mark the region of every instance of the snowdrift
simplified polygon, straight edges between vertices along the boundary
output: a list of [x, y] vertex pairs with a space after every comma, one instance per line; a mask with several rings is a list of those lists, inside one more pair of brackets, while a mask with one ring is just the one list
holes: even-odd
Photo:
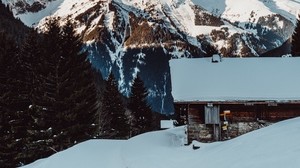
[[210, 168], [226, 167], [235, 168], [267, 168], [265, 167], [280, 168], [286, 167], [291, 168], [300, 168], [300, 118], [296, 118], [277, 123], [271, 126], [260, 129], [228, 141], [203, 144], [205, 143], [193, 142], [196, 145], [201, 147], [196, 150], [192, 150], [192, 145], [188, 146], [183, 146], [184, 132], [184, 127], [180, 127], [161, 131], [146, 133], [132, 138], [128, 140], [92, 140], [84, 142], [64, 151], [58, 153], [48, 158], [39, 160], [23, 168], [98, 168], [174, 168], [193, 168], [197, 167]]

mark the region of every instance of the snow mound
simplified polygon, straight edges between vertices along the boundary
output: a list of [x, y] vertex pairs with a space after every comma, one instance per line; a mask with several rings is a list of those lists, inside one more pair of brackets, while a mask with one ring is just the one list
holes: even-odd
[[292, 168], [296, 168], [300, 167], [300, 162], [299, 158], [300, 154], [300, 118], [295, 118], [278, 123], [273, 125], [244, 135], [228, 141], [205, 144], [197, 142], [192, 142], [201, 148], [193, 151], [192, 146], [183, 146], [180, 142], [184, 136], [184, 127], [180, 127], [161, 131], [146, 133], [127, 140], [92, 140], [84, 142], [64, 151], [26, 166], [23, 168], [64, 168], [68, 167], [77, 168], [84, 168], [86, 167], [93, 168], [99, 167], [112, 168], [193, 168], [197, 167], [214, 168], [219, 167], [242, 168], [263, 168], [267, 167], [278, 168], [287, 167]]

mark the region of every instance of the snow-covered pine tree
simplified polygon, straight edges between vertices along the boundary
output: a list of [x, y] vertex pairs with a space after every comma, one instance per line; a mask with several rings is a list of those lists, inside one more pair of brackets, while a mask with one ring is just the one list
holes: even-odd
[[101, 129], [102, 131], [100, 137], [108, 138], [123, 139], [128, 138], [129, 134], [129, 128], [128, 119], [126, 115], [125, 114], [125, 110], [126, 112], [122, 99], [122, 97], [118, 89], [117, 83], [112, 73], [110, 73], [106, 82], [105, 83], [105, 90], [103, 94], [102, 101], [102, 107], [101, 116], [105, 116], [106, 117], [102, 124], [103, 128]]
[[300, 15], [298, 15], [298, 17], [296, 27], [292, 36], [291, 54], [293, 56], [300, 56], [300, 22], [299, 18], [300, 20]]
[[132, 134], [133, 136], [139, 134], [146, 132], [151, 130], [152, 118], [152, 111], [150, 106], [148, 105], [147, 100], [148, 92], [144, 85], [144, 83], [140, 78], [138, 74], [137, 76], [134, 80], [131, 89], [131, 95], [130, 93], [128, 108], [131, 112], [132, 117], [133, 117], [131, 125], [132, 129], [131, 128]]

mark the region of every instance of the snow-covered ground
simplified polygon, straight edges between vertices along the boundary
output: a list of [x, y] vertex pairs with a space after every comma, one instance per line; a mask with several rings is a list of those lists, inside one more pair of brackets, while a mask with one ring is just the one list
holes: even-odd
[[264, 168], [268, 167], [275, 168], [281, 168], [285, 167], [292, 168], [300, 168], [300, 118], [296, 118], [281, 122], [224, 142], [208, 143], [208, 144], [193, 142], [201, 148], [193, 151], [192, 146], [183, 146], [184, 131], [184, 127], [180, 127], [161, 131], [146, 133], [127, 140], [91, 140], [77, 145], [67, 150], [58, 153], [48, 158], [40, 160], [30, 165], [24, 166], [24, 168], [97, 168], [183, 168], [194, 168], [198, 167], [209, 168], [216, 168], [220, 167], [233, 168]]

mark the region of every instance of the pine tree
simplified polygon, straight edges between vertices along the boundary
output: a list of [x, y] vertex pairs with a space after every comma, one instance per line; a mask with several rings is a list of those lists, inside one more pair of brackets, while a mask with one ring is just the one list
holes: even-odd
[[[31, 139], [32, 143], [28, 147], [41, 157], [46, 157], [56, 152], [55, 151], [54, 136], [55, 138], [60, 131], [53, 128], [57, 123], [57, 109], [55, 109], [55, 102], [57, 101], [56, 92], [57, 94], [58, 72], [58, 62], [61, 56], [61, 50], [60, 46], [61, 42], [61, 33], [60, 28], [58, 24], [58, 20], [51, 18], [46, 24], [46, 31], [43, 36], [43, 42], [41, 48], [39, 59], [34, 70], [34, 86], [31, 97], [32, 102], [32, 106], [30, 110], [31, 116], [35, 122], [32, 127], [30, 134]], [[37, 157], [36, 155], [31, 157]], [[34, 142], [37, 141], [38, 143]]]
[[129, 126], [127, 117], [125, 114], [125, 107], [124, 107], [121, 95], [118, 89], [117, 83], [112, 73], [111, 72], [105, 84], [106, 89], [103, 94], [102, 105], [102, 113], [104, 113], [100, 116], [106, 117], [104, 122], [102, 126], [102, 133], [101, 137], [108, 138], [112, 138], [121, 139], [128, 138], [129, 132]]
[[13, 38], [9, 38], [2, 34], [0, 38], [2, 43], [1, 48], [0, 62], [1, 70], [0, 76], [1, 80], [0, 88], [1, 92], [0, 101], [1, 122], [0, 131], [3, 138], [1, 141], [3, 140], [6, 142], [0, 144], [4, 145], [2, 151], [7, 151], [6, 155], [8, 159], [5, 167], [14, 167], [25, 162], [21, 154], [24, 146], [26, 142], [26, 128], [28, 115], [26, 112], [30, 103], [28, 98], [29, 92], [25, 86], [25, 81], [24, 83], [26, 77], [22, 75], [24, 71], [21, 66], [22, 63], [20, 57], [17, 53], [18, 53], [18, 48], [14, 42]]
[[[9, 133], [10, 141], [5, 143], [9, 149], [11, 155], [9, 163], [13, 167], [19, 166], [26, 163], [34, 161], [26, 156], [26, 147], [28, 144], [28, 127], [32, 121], [29, 113], [28, 112], [31, 101], [30, 99], [32, 83], [32, 67], [31, 65], [35, 63], [33, 58], [37, 57], [37, 54], [33, 56], [29, 57], [28, 51], [32, 51], [28, 47], [33, 44], [33, 40], [26, 40], [21, 47], [20, 52], [15, 42], [15, 37], [7, 38], [0, 34], [2, 43], [0, 48], [1, 56], [0, 66], [1, 72], [0, 76], [1, 80], [1, 90], [2, 92], [0, 98], [1, 103], [6, 109], [2, 111], [0, 106], [0, 111], [8, 114], [3, 114], [2, 120], [4, 120], [3, 123], [8, 122], [6, 132]], [[36, 33], [31, 32], [29, 36]]]
[[[29, 162], [33, 161], [23, 154], [26, 150], [28, 134], [28, 127], [32, 121], [28, 111], [31, 103], [30, 98], [30, 94], [31, 90], [29, 88], [30, 84], [29, 79], [31, 79], [29, 75], [29, 63], [33, 60], [24, 59], [22, 50], [26, 50], [23, 46], [20, 53], [17, 44], [18, 40], [20, 40], [20, 34], [15, 34], [8, 36], [5, 34], [10, 34], [6, 32], [0, 33], [0, 117], [0, 135], [1, 133], [0, 142], [0, 165], [6, 167], [16, 167]], [[6, 13], [2, 9], [0, 12], [1, 17]], [[6, 7], [7, 11], [10, 10]], [[11, 12], [12, 20], [13, 16]]]
[[78, 35], [76, 35], [72, 22], [68, 22], [63, 28], [59, 27], [58, 19], [50, 19], [46, 26], [47, 30], [43, 38], [43, 43], [39, 42], [39, 37], [33, 29], [21, 47], [21, 51], [18, 54], [18, 49], [15, 44], [13, 38], [9, 38], [4, 34], [0, 33], [0, 135], [0, 166], [8, 167], [15, 167], [32, 162], [37, 159], [48, 156], [56, 152], [67, 148], [77, 143], [94, 137], [96, 133], [95, 130], [95, 118], [98, 111], [97, 94], [91, 65], [87, 58], [87, 53], [82, 51], [82, 43]]
[[47, 146], [50, 138], [51, 129], [47, 129], [50, 127], [44, 127], [44, 122], [40, 122], [46, 120], [45, 113], [44, 115], [40, 114], [44, 110], [36, 108], [32, 106], [35, 101], [34, 96], [39, 86], [39, 82], [41, 79], [41, 75], [40, 71], [43, 66], [42, 61], [42, 47], [40, 41], [40, 37], [37, 32], [33, 29], [31, 29], [26, 38], [20, 50], [19, 56], [20, 68], [23, 71], [19, 73], [23, 78], [23, 88], [26, 88], [28, 96], [26, 97], [30, 100], [30, 104], [27, 109], [24, 113], [24, 120], [28, 123], [22, 127], [26, 130], [26, 136], [22, 151], [18, 157], [22, 160], [22, 163], [27, 164], [37, 159], [48, 156], [54, 152]]
[[218, 52], [216, 48], [212, 45], [211, 44], [207, 44], [206, 48], [205, 46], [206, 55], [210, 57], [211, 57], [215, 54], [218, 54]]
[[23, 82], [24, 82], [22, 86], [27, 88], [25, 89], [29, 91], [29, 99], [31, 99], [31, 96], [33, 91], [35, 87], [35, 83], [37, 79], [38, 71], [39, 71], [38, 67], [41, 63], [41, 60], [40, 60], [42, 53], [41, 49], [42, 47], [40, 43], [40, 38], [38, 34], [35, 29], [31, 29], [29, 33], [27, 35], [21, 47], [19, 55], [19, 60], [20, 66], [22, 70], [21, 75], [25, 78]]
[[27, 142], [27, 126], [29, 123], [28, 118], [29, 120], [28, 108], [31, 104], [30, 97], [31, 88], [31, 84], [30, 80], [33, 78], [29, 75], [30, 70], [29, 66], [31, 65], [30, 60], [25, 60], [21, 52], [16, 53], [16, 58], [13, 65], [14, 67], [10, 75], [10, 90], [9, 88], [11, 94], [9, 96], [11, 109], [13, 110], [13, 120], [10, 122], [11, 126], [11, 131], [13, 134], [14, 141], [13, 143], [16, 148], [14, 149], [17, 153], [14, 159], [17, 162], [21, 165], [27, 160], [23, 157], [24, 147]]
[[102, 106], [102, 101], [101, 101], [103, 97], [103, 93], [105, 88], [104, 86], [105, 80], [104, 80], [100, 71], [94, 68], [93, 69], [93, 78], [96, 84], [96, 88], [97, 98], [99, 100], [101, 100], [97, 102], [98, 107], [98, 111], [97, 111], [95, 123], [96, 129], [96, 137], [101, 137], [102, 133], [105, 131], [106, 119], [108, 117], [103, 115], [105, 114], [101, 112]]
[[300, 56], [300, 19], [299, 21], [300, 16], [299, 14], [297, 21], [297, 24], [293, 34], [292, 37], [291, 53], [292, 56]]
[[68, 108], [62, 112], [63, 117], [66, 121], [62, 121], [61, 125], [65, 125], [63, 128], [64, 136], [67, 138], [63, 138], [67, 147], [75, 143], [83, 141], [94, 137], [96, 132], [95, 121], [98, 110], [97, 95], [96, 88], [91, 65], [87, 58], [87, 52], [82, 51], [83, 47], [82, 41], [75, 31], [73, 24], [69, 19], [62, 29], [62, 55], [65, 57], [59, 62], [63, 65], [60, 70], [62, 75], [61, 77], [62, 81], [62, 86], [60, 91], [63, 103]]
[[6, 17], [13, 18], [14, 18], [13, 12], [11, 11], [9, 5], [6, 5], [2, 3], [4, 2], [0, 1], [0, 15], [2, 15]]
[[12, 93], [11, 88], [11, 72], [13, 71], [14, 65], [13, 67], [16, 57], [16, 46], [12, 38], [8, 37], [3, 33], [0, 33], [0, 136], [0, 165], [4, 167], [13, 167], [18, 164], [13, 160], [17, 154], [16, 145], [14, 142], [14, 136], [12, 132], [11, 123], [15, 117], [15, 112], [12, 106], [12, 102], [11, 97]]
[[140, 78], [138, 74], [137, 76], [134, 80], [131, 89], [131, 94], [129, 98], [129, 102], [128, 107], [131, 112], [133, 118], [131, 124], [133, 133], [131, 135], [135, 135], [143, 133], [151, 130], [152, 118], [152, 111], [150, 107], [147, 103], [148, 92], [144, 85], [144, 83]]
[[49, 148], [54, 151], [59, 151], [67, 148], [77, 143], [94, 137], [95, 133], [95, 128], [94, 124], [96, 115], [98, 108], [96, 90], [95, 84], [93, 80], [93, 75], [91, 65], [87, 59], [87, 54], [82, 51], [82, 43], [80, 39], [76, 34], [73, 25], [69, 20], [63, 28], [58, 27], [58, 20], [52, 18], [47, 25], [47, 31], [44, 38], [45, 41], [44, 52], [40, 69], [38, 73], [40, 73], [36, 88], [33, 95], [33, 102], [36, 119], [40, 120], [40, 126], [46, 134], [44, 141]]

